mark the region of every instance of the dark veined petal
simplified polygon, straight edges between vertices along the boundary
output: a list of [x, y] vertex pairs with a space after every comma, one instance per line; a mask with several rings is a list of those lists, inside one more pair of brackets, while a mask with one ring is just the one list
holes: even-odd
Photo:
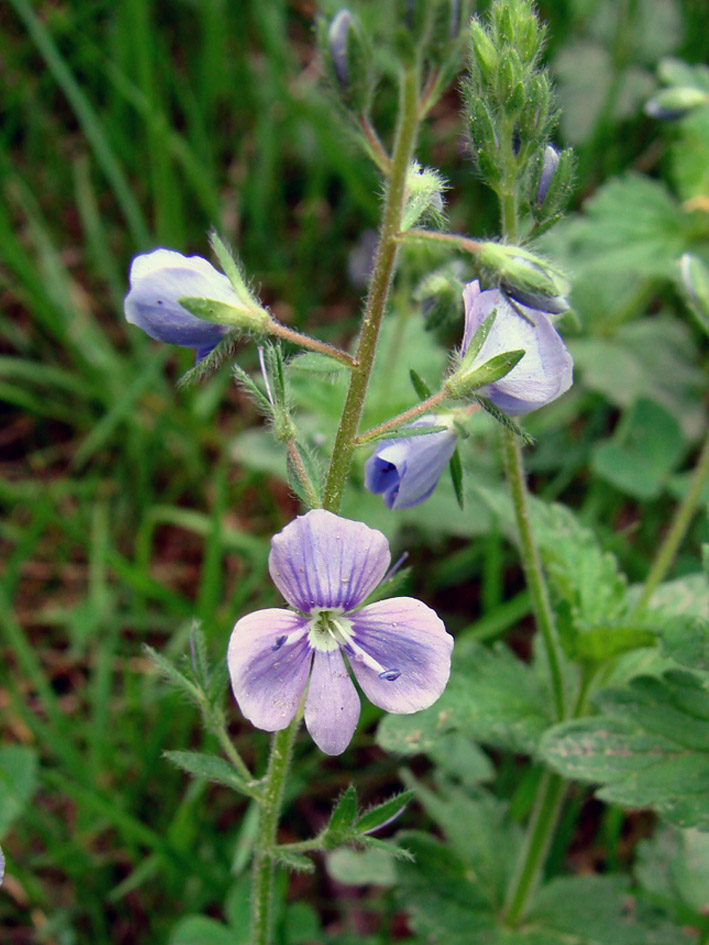
[[315, 609], [340, 608], [346, 612], [361, 603], [378, 584], [386, 573], [391, 560], [387, 538], [382, 533], [362, 523], [343, 518], [321, 509], [315, 509], [289, 523], [282, 531], [273, 537], [269, 561], [269, 571], [274, 582], [290, 605], [306, 613]]
[[162, 342], [197, 348], [216, 345], [229, 330], [227, 326], [210, 323], [194, 316], [179, 304], [179, 298], [199, 298], [222, 302], [237, 307], [242, 306], [227, 277], [215, 269], [207, 260], [197, 256], [187, 257], [177, 252], [165, 249], [158, 249], [150, 253], [140, 255], [133, 260], [130, 272], [131, 288], [123, 303], [126, 319], [139, 327], [151, 337]]
[[[365, 465], [365, 485], [373, 493], [382, 494], [386, 505], [393, 510], [410, 508], [422, 502], [429, 497], [455, 451], [457, 436], [453, 428], [430, 434], [382, 441]], [[435, 426], [442, 422], [434, 415], [426, 415], [408, 426]]]
[[266, 731], [275, 731], [285, 728], [293, 719], [306, 685], [310, 668], [312, 651], [307, 639], [307, 621], [299, 615], [286, 610], [273, 608], [260, 610], [241, 618], [235, 625], [229, 641], [227, 661], [233, 692], [242, 714], [257, 727]]
[[523, 349], [526, 353], [507, 375], [479, 391], [507, 414], [513, 416], [525, 414], [554, 400], [571, 387], [573, 377], [573, 361], [562, 339], [545, 313], [522, 306], [517, 310], [498, 289], [481, 291], [476, 280], [466, 286], [463, 293], [465, 304], [465, 329], [463, 341], [463, 352], [467, 348], [475, 332], [492, 310], [496, 309], [496, 317], [488, 335], [473, 363], [473, 367], [480, 366], [493, 357], [506, 351]]
[[453, 639], [436, 613], [422, 602], [411, 598], [401, 597], [376, 602], [349, 616], [352, 630], [352, 645], [344, 647], [357, 681], [370, 701], [389, 712], [407, 714], [426, 708], [435, 702], [444, 690], [449, 677]]
[[312, 671], [306, 699], [304, 716], [307, 729], [317, 746], [326, 754], [339, 755], [347, 748], [356, 727], [360, 712], [360, 701], [343, 659], [340, 648], [327, 651], [315, 651]]

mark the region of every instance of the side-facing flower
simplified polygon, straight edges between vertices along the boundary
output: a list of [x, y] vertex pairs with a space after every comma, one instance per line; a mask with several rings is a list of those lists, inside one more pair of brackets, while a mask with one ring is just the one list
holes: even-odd
[[388, 508], [396, 510], [409, 508], [422, 502], [430, 496], [454, 453], [457, 441], [457, 435], [453, 427], [441, 417], [431, 413], [406, 426], [412, 427], [438, 426], [445, 425], [447, 429], [427, 434], [382, 440], [365, 464], [365, 485], [368, 490], [376, 494], [383, 494], [384, 501]]
[[573, 360], [562, 339], [545, 313], [528, 307], [511, 303], [499, 289], [481, 291], [477, 280], [466, 285], [463, 291], [465, 307], [465, 327], [461, 354], [465, 354], [477, 330], [494, 309], [496, 314], [488, 335], [468, 369], [470, 373], [497, 355], [514, 350], [524, 350], [524, 354], [515, 366], [503, 377], [476, 391], [495, 404], [500, 410], [511, 416], [526, 414], [554, 400], [570, 388], [573, 377]]
[[293, 720], [306, 687], [304, 722], [317, 745], [327, 754], [338, 755], [348, 746], [359, 718], [360, 702], [343, 657], [344, 652], [361, 690], [375, 704], [389, 712], [409, 714], [428, 707], [440, 696], [448, 680], [453, 640], [434, 611], [416, 599], [401, 597], [360, 606], [385, 576], [391, 560], [388, 543], [382, 532], [317, 508], [295, 519], [273, 538], [269, 561], [270, 576], [293, 610], [271, 608], [258, 611], [237, 620], [229, 642], [227, 660], [234, 695], [244, 716], [259, 728], [269, 731], [282, 730]]
[[227, 277], [218, 271], [204, 258], [197, 256], [187, 257], [175, 251], [161, 248], [134, 258], [130, 271], [130, 289], [124, 301], [124, 310], [127, 321], [138, 326], [153, 339], [163, 342], [197, 349], [197, 359], [203, 357], [223, 339], [230, 329], [228, 325], [212, 323], [195, 316], [180, 304], [179, 300], [189, 298], [208, 300], [243, 309], [243, 304]]

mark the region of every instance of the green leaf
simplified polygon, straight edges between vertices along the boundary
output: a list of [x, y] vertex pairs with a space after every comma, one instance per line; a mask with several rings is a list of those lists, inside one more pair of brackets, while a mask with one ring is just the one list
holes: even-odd
[[605, 690], [597, 696], [599, 716], [563, 723], [553, 728], [541, 739], [540, 754], [553, 768], [566, 777], [601, 784], [597, 795], [605, 801], [627, 807], [651, 807], [661, 816], [678, 826], [709, 829], [709, 692], [697, 675], [672, 670], [659, 677], [638, 677], [623, 687]]
[[399, 837], [414, 854], [414, 862], [397, 864], [398, 883], [396, 894], [401, 907], [407, 911], [411, 928], [427, 941], [452, 945], [470, 945], [475, 941], [485, 942], [492, 941], [496, 923], [495, 915], [486, 899], [475, 884], [470, 870], [454, 851], [430, 835], [417, 832], [406, 832]]
[[592, 467], [597, 474], [628, 495], [643, 500], [657, 498], [668, 485], [670, 476], [683, 458], [686, 448], [681, 429], [670, 412], [655, 401], [643, 398], [637, 401], [631, 410], [623, 416], [612, 438], [595, 445], [592, 456]]
[[14, 745], [0, 746], [0, 839], [6, 835], [13, 821], [21, 815], [33, 796], [37, 787], [38, 759], [37, 752], [32, 748]]
[[[303, 443], [296, 441], [294, 447], [298, 454], [302, 470], [294, 462], [289, 451], [287, 457], [287, 470], [288, 482], [291, 488], [307, 508], [320, 507], [322, 502], [321, 493], [321, 471], [317, 459], [311, 450]], [[303, 482], [303, 472], [307, 480]]]
[[166, 681], [185, 692], [189, 696], [190, 700], [199, 705], [201, 702], [201, 694], [194, 682], [190, 679], [171, 662], [161, 654], [145, 643], [142, 648], [155, 665]]
[[339, 360], [328, 356], [323, 353], [309, 351], [295, 356], [288, 361], [287, 366], [287, 370], [292, 371], [305, 372], [310, 374], [323, 375], [331, 375], [349, 370], [346, 364]]
[[369, 809], [356, 820], [355, 827], [360, 833], [367, 833], [381, 827], [399, 815], [404, 809], [413, 795], [413, 791], [404, 791]]
[[380, 724], [376, 740], [384, 749], [409, 751], [413, 748], [428, 752], [443, 736], [452, 731], [460, 732], [469, 738], [515, 752], [534, 753], [539, 737], [553, 722], [549, 701], [532, 667], [522, 662], [502, 645], [489, 649], [481, 645], [469, 644], [465, 648], [458, 646], [454, 652], [452, 672], [447, 689], [434, 706], [411, 716], [386, 716]]
[[245, 926], [241, 933], [212, 918], [194, 915], [182, 918], [173, 929], [169, 938], [169, 945], [247, 945], [249, 938], [249, 929]]
[[357, 850], [343, 847], [332, 852], [328, 855], [326, 862], [327, 870], [331, 877], [341, 883], [352, 885], [368, 885], [393, 886], [396, 881], [396, 858], [388, 851], [376, 848]]
[[240, 776], [227, 761], [218, 756], [191, 751], [166, 751], [163, 755], [177, 766], [194, 776], [222, 784], [242, 793], [251, 796], [255, 796], [255, 789]]
[[463, 469], [459, 451], [457, 447], [450, 461], [449, 468], [457, 502], [462, 512], [464, 508], [464, 500]]
[[671, 620], [662, 630], [662, 646], [663, 652], [677, 662], [694, 670], [709, 674], [709, 621], [705, 618], [689, 616], [678, 616]]
[[[709, 834], [695, 829], [682, 830], [666, 827], [638, 844], [635, 868], [635, 875], [640, 886], [655, 897], [666, 899], [686, 924], [704, 924], [705, 929], [709, 931]], [[687, 908], [697, 913], [694, 917], [685, 915]]]
[[315, 872], [315, 864], [309, 857], [303, 854], [285, 849], [282, 847], [276, 847], [273, 851], [273, 860], [285, 869], [296, 872], [311, 873]]
[[525, 431], [510, 417], [503, 412], [490, 400], [477, 394], [473, 399], [491, 416], [500, 424], [513, 433], [526, 445], [533, 445], [535, 441], [533, 437]]

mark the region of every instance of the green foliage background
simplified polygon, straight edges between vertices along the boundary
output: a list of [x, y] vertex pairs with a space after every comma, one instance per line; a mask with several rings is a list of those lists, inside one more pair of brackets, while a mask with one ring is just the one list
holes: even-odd
[[[299, 508], [285, 481], [285, 465], [226, 371], [198, 386], [176, 392], [174, 381], [191, 366], [191, 352], [156, 345], [122, 320], [129, 258], [158, 244], [204, 255], [212, 224], [233, 242], [265, 300], [282, 320], [343, 343], [354, 331], [363, 285], [352, 280], [353, 255], [377, 220], [380, 182], [337, 121], [322, 82], [313, 36], [314, 5], [306, 0], [82, 3], [11, 0], [0, 11], [3, 116], [0, 128], [0, 389], [4, 415], [0, 487], [2, 505], [0, 835], [9, 862], [0, 919], [9, 941], [196, 944], [246, 941], [246, 867], [255, 824], [253, 807], [204, 780], [191, 781], [162, 757], [164, 750], [211, 748], [191, 707], [163, 684], [140, 648], [145, 642], [174, 659], [187, 652], [191, 621], [201, 620], [214, 662], [221, 662], [232, 623], [243, 611], [277, 602], [265, 570], [269, 539]], [[697, 63], [709, 58], [707, 18], [700, 0], [625, 0], [621, 4], [565, 0], [539, 4], [550, 30], [548, 57], [564, 111], [558, 139], [579, 149], [576, 212], [548, 235], [545, 249], [575, 276], [572, 300], [582, 326], [569, 336], [578, 376], [572, 394], [527, 424], [538, 442], [527, 458], [536, 493], [547, 500], [562, 499], [597, 536], [598, 592], [643, 579], [663, 526], [683, 493], [706, 419], [706, 352], [676, 289], [675, 259], [687, 249], [707, 255], [708, 189], [709, 119], [705, 111], [668, 130], [641, 116], [657, 61], [669, 53]], [[461, 515], [448, 482], [425, 505], [396, 518], [360, 488], [358, 467], [343, 513], [371, 522], [411, 553], [416, 594], [437, 607], [461, 641], [460, 679], [477, 694], [475, 705], [453, 700], [462, 717], [429, 754], [440, 775], [471, 786], [486, 782], [512, 811], [502, 830], [514, 848], [537, 774], [516, 762], [514, 752], [537, 753], [569, 776], [600, 782], [609, 803], [652, 807], [653, 797], [633, 789], [632, 772], [607, 769], [599, 743], [597, 769], [573, 770], [567, 748], [584, 735], [585, 719], [551, 731], [537, 669], [481, 642], [506, 635], [518, 654], [527, 655], [529, 602], [510, 543], [492, 420], [477, 417], [461, 453], [467, 473], [466, 509]], [[440, 862], [448, 893], [470, 898], [466, 870], [489, 872], [488, 901], [496, 904], [496, 877], [478, 849], [469, 864], [429, 834], [432, 822], [443, 835], [455, 785], [433, 799], [424, 763], [407, 777], [421, 803], [404, 818], [417, 866], [341, 859], [313, 875], [280, 880], [282, 942], [387, 942], [401, 936], [402, 909], [418, 901], [409, 929], [425, 941], [436, 894], [420, 864]], [[582, 827], [567, 819], [553, 871], [572, 861], [619, 875], [587, 878], [578, 902], [609, 902], [591, 941], [606, 944], [638, 850], [637, 881], [686, 920], [701, 908], [701, 895], [685, 880], [690, 855], [706, 875], [709, 850], [690, 834], [654, 833], [651, 814], [623, 816], [578, 789], [573, 799]], [[371, 746], [377, 711], [369, 706], [352, 748], [341, 760], [325, 762], [305, 740], [299, 744], [285, 829], [286, 840], [319, 829], [331, 802], [352, 778], [366, 803], [384, 799], [401, 783], [397, 769], [414, 733], [426, 752], [425, 735], [385, 723]], [[416, 250], [404, 257], [368, 418], [374, 423], [413, 402], [409, 366], [433, 383], [445, 362], [444, 347], [434, 347], [410, 295], [432, 258]], [[496, 207], [476, 181], [461, 143], [460, 100], [454, 87], [433, 112], [418, 150], [422, 162], [440, 167], [448, 179], [451, 229], [485, 236], [497, 232]], [[634, 729], [626, 705], [609, 726], [609, 738], [668, 740], [651, 711], [664, 689], [686, 692], [693, 676], [675, 667], [638, 693], [643, 725]], [[313, 443], [337, 416], [339, 380], [293, 374], [294, 398]], [[563, 876], [545, 889], [535, 942], [581, 941], [561, 908], [569, 896]], [[572, 643], [588, 655], [598, 645], [597, 614], [554, 565], [554, 530], [546, 558], [560, 598], [586, 618], [590, 632]], [[707, 746], [698, 744], [691, 708], [676, 733], [688, 771], [706, 771]], [[263, 764], [267, 739], [242, 722], [232, 707], [232, 733], [243, 755]], [[709, 533], [699, 515], [672, 576], [699, 574], [698, 549]], [[339, 899], [336, 878], [378, 875], [384, 895]], [[675, 824], [706, 827], [707, 806], [696, 812], [689, 797], [665, 816]], [[386, 137], [393, 123], [394, 91], [384, 88], [375, 116]], [[446, 941], [470, 941], [467, 913], [457, 929], [454, 909]], [[501, 764], [494, 774], [487, 756], [460, 735], [494, 746]], [[459, 314], [438, 332], [446, 347], [458, 343]], [[684, 624], [662, 638], [666, 656], [690, 628]], [[469, 801], [470, 817], [496, 823], [492, 812]], [[243, 349], [237, 360], [253, 370], [254, 350]], [[612, 688], [598, 710], [616, 713]], [[622, 942], [651, 941], [630, 929]]]

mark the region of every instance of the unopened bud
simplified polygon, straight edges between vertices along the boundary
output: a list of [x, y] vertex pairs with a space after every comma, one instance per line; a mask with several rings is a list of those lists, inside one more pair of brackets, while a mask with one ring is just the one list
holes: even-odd
[[674, 120], [682, 117], [699, 107], [709, 104], [709, 93], [694, 87], [675, 87], [662, 90], [645, 103], [644, 112], [651, 117], [662, 120]]
[[352, 17], [349, 9], [342, 9], [334, 18], [328, 30], [328, 44], [334, 72], [341, 86], [346, 89], [349, 83], [348, 57], [347, 55], [348, 37], [352, 24]]
[[681, 279], [691, 304], [703, 325], [709, 325], [709, 270], [703, 262], [695, 256], [686, 253], [681, 257], [680, 264]]
[[568, 283], [561, 274], [538, 257], [518, 247], [489, 242], [482, 244], [479, 253], [480, 262], [495, 272], [500, 288], [510, 299], [536, 310], [553, 314], [559, 314], [568, 310], [569, 306], [565, 294], [568, 290]]
[[542, 164], [535, 200], [537, 206], [541, 207], [545, 200], [551, 183], [559, 164], [560, 157], [559, 153], [551, 144], [545, 148]]

